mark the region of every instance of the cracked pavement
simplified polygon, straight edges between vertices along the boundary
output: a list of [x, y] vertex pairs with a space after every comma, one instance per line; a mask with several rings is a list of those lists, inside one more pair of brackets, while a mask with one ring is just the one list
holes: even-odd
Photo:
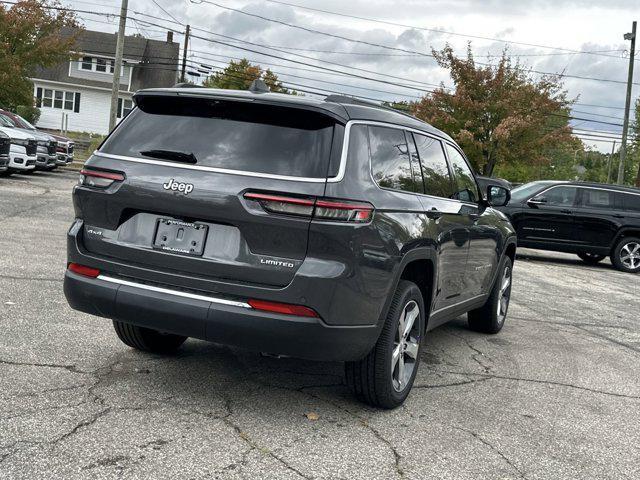
[[[522, 250], [516, 263], [511, 307], [505, 329], [494, 337], [468, 331], [464, 317], [427, 334], [416, 385], [404, 406], [393, 411], [379, 411], [355, 402], [343, 384], [342, 364], [279, 359], [190, 339], [176, 356], [164, 357], [136, 352], [119, 343], [109, 321], [73, 311], [67, 305], [61, 289], [65, 263], [65, 235], [74, 215], [69, 194], [78, 174], [69, 171], [0, 177], [0, 479], [104, 478], [317, 479], [603, 479], [640, 478], [640, 323], [640, 277], [614, 271], [608, 262], [589, 268], [575, 256]], [[315, 422], [304, 414], [318, 413]]]

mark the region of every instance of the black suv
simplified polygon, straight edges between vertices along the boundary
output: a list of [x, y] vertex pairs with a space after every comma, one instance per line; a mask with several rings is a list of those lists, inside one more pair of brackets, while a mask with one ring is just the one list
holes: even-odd
[[[426, 332], [468, 311], [471, 328], [493, 334], [502, 328], [508, 309], [517, 237], [507, 218], [482, 197], [463, 153], [447, 135], [414, 118], [394, 111], [360, 104], [346, 97], [328, 97], [325, 101], [280, 94], [185, 88], [138, 91], [135, 108], [86, 163], [73, 194], [76, 218], [68, 233], [68, 267], [63, 285], [68, 302], [75, 309], [112, 319], [117, 334], [125, 344], [141, 350], [170, 353], [191, 337], [268, 353], [318, 360], [346, 361], [346, 380], [360, 398], [374, 405], [393, 408], [404, 401], [413, 383], [419, 362], [421, 340]], [[503, 188], [493, 187], [503, 204], [509, 196]]]
[[511, 220], [518, 234], [518, 246], [539, 249], [575, 253], [588, 264], [596, 264], [609, 255], [614, 266], [622, 271], [636, 273], [640, 272], [640, 189], [593, 183], [545, 181], [539, 181], [523, 185], [513, 190], [509, 205], [500, 208]]

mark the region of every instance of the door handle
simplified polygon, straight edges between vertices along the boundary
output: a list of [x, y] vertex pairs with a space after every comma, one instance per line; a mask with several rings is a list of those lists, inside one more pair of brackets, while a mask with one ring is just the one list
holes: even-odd
[[443, 213], [436, 208], [434, 206], [433, 208], [427, 211], [426, 214], [428, 218], [434, 219], [438, 219], [442, 217]]
[[570, 214], [574, 213], [572, 211], [567, 209], [563, 209], [562, 211], [561, 209], [561, 213]]
[[619, 219], [625, 218], [625, 216], [621, 214], [614, 214], [613, 217], [616, 218], [621, 218]]

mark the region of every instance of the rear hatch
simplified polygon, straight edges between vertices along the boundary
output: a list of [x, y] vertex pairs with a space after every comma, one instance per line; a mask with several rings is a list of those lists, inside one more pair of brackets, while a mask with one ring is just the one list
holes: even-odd
[[[89, 252], [166, 272], [219, 280], [282, 287], [289, 283], [305, 257], [311, 216], [307, 213], [309, 202], [323, 195], [331, 158], [341, 154], [343, 128], [336, 119], [318, 110], [250, 101], [227, 100], [215, 98], [142, 94], [136, 97], [138, 108], [134, 109], [86, 164], [81, 186], [75, 190], [74, 198], [77, 216], [84, 220], [83, 245]], [[286, 197], [290, 201], [279, 203], [279, 197]]]

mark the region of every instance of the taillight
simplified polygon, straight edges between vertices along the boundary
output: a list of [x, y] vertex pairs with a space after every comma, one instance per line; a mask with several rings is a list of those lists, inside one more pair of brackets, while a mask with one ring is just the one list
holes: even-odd
[[256, 193], [246, 193], [244, 197], [251, 200], [258, 201], [263, 208], [269, 212], [295, 215], [310, 216], [313, 214], [314, 203], [314, 199], [292, 197], [276, 195]]
[[98, 188], [106, 188], [110, 186], [115, 182], [124, 180], [125, 178], [123, 174], [93, 170], [81, 170], [79, 182], [80, 185]]
[[251, 299], [247, 302], [252, 308], [257, 310], [296, 316], [309, 317], [314, 317], [318, 318], [320, 316], [313, 309], [304, 306], [298, 305], [275, 302]]
[[341, 221], [361, 223], [367, 222], [371, 219], [373, 212], [373, 205], [362, 203], [338, 201], [319, 199], [315, 203], [316, 208], [314, 214], [314, 218], [326, 220]]
[[74, 263], [70, 263], [68, 266], [69, 270], [80, 275], [92, 278], [98, 277], [100, 273], [100, 270], [90, 267]]
[[244, 198], [258, 202], [266, 212], [311, 217], [316, 220], [337, 221], [344, 222], [365, 223], [371, 220], [373, 214], [374, 208], [371, 204], [359, 202], [354, 202], [338, 200], [294, 197], [280, 195], [256, 193], [250, 192], [244, 195]]

